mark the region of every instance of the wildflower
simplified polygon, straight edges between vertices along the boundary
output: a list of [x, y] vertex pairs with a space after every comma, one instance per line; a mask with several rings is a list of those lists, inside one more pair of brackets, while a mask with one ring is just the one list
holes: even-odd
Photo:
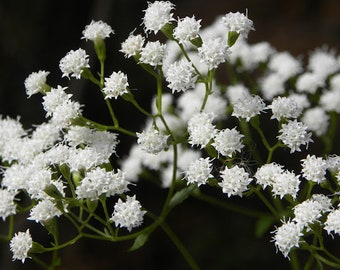
[[121, 227], [126, 227], [131, 232], [132, 228], [137, 227], [141, 225], [143, 221], [143, 217], [146, 212], [147, 211], [141, 210], [141, 206], [139, 201], [137, 200], [135, 195], [132, 197], [128, 196], [127, 195], [126, 200], [124, 203], [120, 198], [118, 201], [115, 205], [114, 207], [114, 211], [110, 220], [116, 224], [114, 225]]
[[218, 65], [226, 61], [227, 58], [230, 53], [228, 46], [226, 41], [219, 37], [203, 41], [203, 42], [202, 46], [198, 48], [198, 55], [200, 59], [200, 62], [202, 62], [208, 65], [208, 69], [211, 70], [218, 67]]
[[4, 157], [4, 152], [3, 154], [4, 149], [8, 144], [9, 140], [18, 139], [27, 134], [19, 120], [19, 118], [15, 120], [16, 119], [9, 118], [9, 117], [2, 119], [1, 114], [0, 117], [0, 135], [1, 133], [0, 140], [0, 157], [1, 155], [3, 159]]
[[33, 242], [32, 239], [29, 229], [27, 229], [26, 232], [19, 232], [14, 235], [10, 242], [10, 249], [13, 253], [13, 260], [21, 260], [23, 264], [28, 257], [29, 259], [28, 254], [29, 251], [32, 247]]
[[68, 94], [64, 91], [68, 88], [66, 87], [62, 87], [58, 84], [57, 88], [53, 88], [48, 92], [46, 94], [43, 98], [43, 107], [46, 112], [47, 112], [46, 116], [50, 116], [55, 112], [56, 108], [69, 100], [72, 95]]
[[50, 72], [41, 70], [40, 71], [31, 73], [25, 80], [24, 85], [25, 85], [26, 93], [29, 99], [32, 95], [40, 92], [44, 92], [44, 90], [47, 85], [46, 86], [46, 81], [47, 77]]
[[187, 171], [186, 171], [184, 179], [186, 180], [188, 185], [193, 183], [197, 183], [198, 187], [199, 186], [203, 184], [207, 184], [206, 183], [208, 179], [209, 178], [213, 176], [211, 174], [212, 168], [211, 160], [208, 158], [199, 158], [191, 163]]
[[183, 44], [184, 43], [188, 41], [192, 40], [198, 37], [198, 34], [201, 26], [200, 24], [201, 20], [196, 20], [194, 16], [190, 17], [186, 17], [178, 20], [177, 26], [174, 28], [173, 35], [178, 41], [178, 42]]
[[297, 93], [291, 92], [288, 97], [295, 101], [296, 104], [297, 102], [298, 107], [300, 107], [304, 109], [309, 108], [311, 104], [310, 103], [309, 99], [307, 95], [303, 93]]
[[26, 179], [26, 189], [28, 193], [32, 199], [37, 199], [37, 200], [45, 198], [47, 195], [43, 190], [49, 185], [52, 183], [52, 172], [50, 169], [44, 168], [31, 168], [31, 173]]
[[330, 90], [340, 89], [340, 73], [337, 74], [331, 77], [329, 82], [330, 86]]
[[165, 52], [166, 46], [165, 44], [161, 44], [158, 40], [154, 42], [149, 42], [142, 48], [140, 53], [141, 57], [140, 58], [140, 62], [143, 63], [148, 64], [152, 66], [157, 66], [162, 65], [163, 61], [164, 54]]
[[215, 126], [212, 123], [214, 119], [214, 114], [212, 113], [206, 113], [202, 112], [204, 113], [198, 113], [191, 117], [188, 123], [189, 143], [192, 145], [200, 145], [202, 149], [203, 148], [207, 145], [214, 136], [216, 132]]
[[173, 20], [173, 15], [171, 12], [174, 8], [174, 4], [173, 4], [168, 1], [155, 1], [154, 3], [148, 2], [148, 6], [146, 10], [145, 9], [145, 14], [143, 19], [144, 29], [146, 33], [149, 32], [154, 32], [154, 35], [155, 34], [171, 21]]
[[283, 80], [287, 80], [289, 78], [298, 74], [302, 71], [302, 66], [301, 61], [293, 57], [290, 53], [286, 52], [280, 52], [272, 55], [269, 61], [268, 66], [270, 70], [274, 72], [279, 76], [283, 78]]
[[53, 114], [51, 121], [54, 125], [60, 129], [68, 127], [74, 119], [75, 119], [81, 115], [81, 105], [77, 102], [69, 100], [68, 101], [61, 104], [61, 105], [57, 106]]
[[286, 257], [287, 257], [292, 248], [297, 247], [299, 247], [300, 242], [300, 238], [303, 234], [300, 229], [300, 226], [296, 223], [292, 221], [285, 222], [285, 220], [282, 225], [276, 229], [273, 233], [274, 233], [273, 240], [275, 241], [275, 245], [279, 251], [281, 251], [285, 258]]
[[130, 33], [129, 37], [121, 44], [121, 48], [120, 52], [124, 53], [125, 58], [129, 58], [129, 57], [138, 55], [140, 53], [143, 46], [145, 40], [143, 36], [139, 34], [137, 35], [132, 34], [134, 33]]
[[328, 232], [326, 233], [331, 234], [333, 232], [340, 235], [340, 210], [339, 208], [335, 210], [334, 210], [328, 214], [327, 219], [324, 224], [324, 229]]
[[30, 214], [29, 220], [34, 220], [35, 222], [39, 222], [43, 223], [53, 218], [54, 217], [59, 217], [62, 213], [50, 199], [44, 199], [41, 201], [31, 209]]
[[239, 100], [246, 99], [251, 97], [249, 89], [247, 88], [242, 84], [235, 84], [237, 85], [232, 85], [228, 86], [226, 92], [226, 96], [230, 102], [230, 103], [234, 104], [238, 102]]
[[326, 48], [318, 48], [311, 53], [309, 57], [308, 64], [308, 69], [312, 72], [319, 75], [319, 76], [321, 80], [325, 80], [328, 76], [338, 71], [340, 67], [339, 62], [336, 57], [334, 51], [330, 50], [330, 51]]
[[243, 145], [241, 141], [244, 136], [237, 131], [236, 128], [230, 129], [226, 128], [226, 129], [220, 131], [216, 134], [214, 138], [214, 142], [212, 144], [218, 152], [220, 154], [224, 156], [231, 157], [236, 152], [240, 152], [244, 145]]
[[309, 142], [314, 142], [311, 138], [311, 133], [307, 131], [308, 127], [303, 124], [304, 123], [299, 122], [295, 119], [294, 121], [289, 120], [287, 124], [282, 124], [282, 127], [279, 132], [281, 133], [278, 137], [283, 143], [291, 149], [290, 153], [292, 153], [296, 151], [301, 151], [300, 147], [301, 145], [305, 145], [308, 147]]
[[223, 193], [227, 193], [228, 197], [235, 195], [242, 197], [242, 193], [248, 189], [248, 185], [252, 180], [249, 176], [249, 175], [245, 170], [244, 168], [236, 166], [230, 168], [227, 167], [222, 171], [220, 173], [222, 180], [219, 184], [222, 188]]
[[272, 100], [275, 96], [283, 94], [285, 91], [284, 82], [284, 78], [278, 74], [276, 73], [270, 73], [270, 74], [259, 80], [260, 91], [262, 92], [264, 100]]
[[166, 72], [165, 77], [167, 82], [169, 83], [168, 86], [172, 91], [173, 94], [176, 91], [186, 91], [186, 90], [194, 87], [197, 79], [197, 76], [191, 62], [183, 58], [184, 59], [182, 59], [171, 64]]
[[294, 174], [293, 172], [285, 171], [281, 172], [283, 173], [277, 175], [277, 176], [272, 184], [272, 192], [273, 192], [275, 196], [280, 196], [281, 200], [285, 195], [290, 195], [295, 199], [299, 190], [299, 185], [300, 183], [299, 176]]
[[272, 115], [271, 119], [275, 119], [280, 120], [283, 118], [297, 118], [301, 114], [302, 110], [295, 101], [295, 100], [288, 97], [276, 97], [268, 107], [272, 110]]
[[69, 167], [71, 172], [76, 172], [83, 169], [88, 170], [89, 170], [94, 167], [108, 162], [108, 159], [99, 153], [92, 147], [86, 146], [88, 147], [82, 148], [84, 149], [78, 148], [70, 148], [67, 154], [67, 158], [65, 162], [68, 166]]
[[340, 89], [336, 89], [332, 90], [326, 91], [321, 94], [319, 103], [320, 105], [325, 111], [330, 112], [335, 111], [336, 113], [340, 113]]
[[242, 35], [243, 37], [247, 38], [248, 34], [250, 30], [255, 30], [253, 26], [253, 21], [249, 19], [248, 18], [247, 16], [239, 12], [233, 13], [231, 12], [226, 14], [223, 18], [223, 22], [229, 32], [235, 32]]
[[5, 189], [1, 188], [0, 191], [0, 216], [4, 222], [6, 218], [11, 215], [16, 213], [16, 205], [14, 202], [15, 196], [15, 192]]
[[143, 150], [148, 153], [153, 154], [157, 154], [163, 150], [167, 147], [167, 140], [169, 136], [160, 134], [159, 133], [158, 131], [154, 129], [150, 129], [150, 130], [143, 131], [142, 133], [136, 133], [138, 138], [137, 143], [141, 145]]
[[315, 182], [319, 184], [325, 180], [325, 176], [327, 167], [327, 162], [320, 157], [316, 157], [315, 155], [309, 155], [309, 153], [306, 159], [302, 159], [302, 169], [303, 175], [307, 180]]
[[129, 86], [127, 78], [127, 75], [123, 73], [120, 71], [116, 72], [114, 72], [107, 78], [105, 78], [105, 82], [104, 87], [102, 90], [103, 91], [105, 95], [105, 99], [109, 98], [110, 100], [113, 96], [116, 100], [118, 98], [117, 97], [122, 95], [126, 93], [128, 93], [127, 88]]
[[63, 73], [62, 77], [66, 77], [70, 79], [70, 76], [80, 80], [81, 74], [85, 68], [89, 68], [89, 62], [88, 57], [89, 57], [83, 49], [79, 49], [75, 51], [73, 50], [72, 50], [67, 53], [65, 57], [64, 57], [60, 60], [59, 67]]
[[91, 41], [95, 42], [98, 40], [102, 40], [110, 36], [110, 34], [114, 34], [114, 32], [110, 26], [102, 21], [101, 20], [97, 21], [92, 20], [90, 24], [85, 26], [85, 28], [82, 33], [83, 35], [82, 39], [83, 38], [87, 40], [91, 40]]
[[278, 176], [284, 172], [282, 165], [280, 165], [276, 163], [268, 163], [270, 164], [265, 164], [258, 168], [254, 176], [256, 178], [256, 182], [262, 186], [264, 190], [267, 186], [272, 186]]
[[306, 92], [314, 95], [319, 87], [324, 87], [325, 85], [324, 79], [320, 77], [320, 75], [311, 72], [308, 72], [304, 73], [298, 77], [296, 83], [296, 87], [297, 91], [302, 92]]
[[247, 120], [245, 121], [248, 121], [253, 117], [260, 114], [262, 111], [266, 109], [266, 105], [265, 104], [260, 96], [247, 96], [243, 99], [239, 99], [237, 102], [233, 103], [233, 111], [232, 115], [238, 118], [243, 118]]

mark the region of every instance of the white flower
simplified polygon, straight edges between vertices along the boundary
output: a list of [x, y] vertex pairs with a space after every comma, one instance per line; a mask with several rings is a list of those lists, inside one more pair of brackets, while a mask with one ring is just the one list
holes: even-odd
[[124, 53], [124, 56], [127, 58], [139, 54], [144, 44], [145, 39], [144, 38], [142, 35], [138, 34], [139, 35], [135, 35], [132, 33], [130, 33], [129, 37], [121, 44], [121, 48], [120, 52]]
[[2, 158], [5, 158], [4, 153], [3, 154], [4, 149], [10, 140], [19, 139], [23, 136], [27, 134], [23, 127], [18, 118], [15, 120], [8, 117], [2, 119], [2, 117], [0, 114], [0, 135], [1, 133], [0, 140], [0, 156], [2, 156]]
[[31, 73], [25, 80], [24, 85], [25, 85], [26, 93], [28, 97], [28, 98], [34, 94], [38, 93], [39, 92], [43, 92], [46, 85], [46, 81], [47, 77], [50, 72], [39, 70], [41, 71]]
[[246, 96], [242, 99], [239, 99], [237, 102], [233, 103], [233, 111], [232, 115], [238, 118], [243, 118], [247, 120], [245, 121], [248, 121], [253, 117], [260, 114], [262, 112], [266, 109], [266, 105], [265, 104], [260, 96]]
[[300, 107], [304, 109], [309, 108], [311, 105], [308, 97], [307, 94], [303, 93], [297, 94], [299, 93], [290, 92], [289, 94], [289, 98], [293, 99], [297, 104], [299, 108]]
[[120, 71], [116, 72], [114, 72], [107, 78], [105, 78], [105, 82], [104, 87], [102, 90], [105, 94], [105, 99], [109, 98], [110, 100], [113, 96], [116, 100], [118, 98], [117, 97], [122, 95], [126, 93], [128, 93], [127, 88], [129, 86], [127, 78], [127, 75]]
[[325, 91], [323, 92], [320, 97], [320, 102], [319, 100], [320, 105], [324, 110], [328, 112], [335, 111], [336, 113], [340, 113], [340, 89], [333, 89], [335, 90]]
[[167, 147], [167, 140], [169, 136], [160, 134], [157, 130], [153, 129], [148, 130], [144, 131], [141, 133], [136, 133], [138, 138], [137, 143], [141, 145], [143, 150], [148, 153], [153, 154], [157, 154], [163, 150]]
[[199, 186], [206, 183], [209, 178], [213, 176], [211, 174], [212, 168], [212, 164], [210, 159], [208, 158], [199, 158], [191, 163], [187, 171], [186, 171], [184, 179], [186, 180], [188, 185], [193, 183], [197, 183], [198, 187]]
[[215, 38], [213, 38], [203, 42], [202, 46], [198, 48], [198, 55], [200, 59], [200, 62], [207, 64], [209, 70], [211, 70], [218, 67], [218, 65], [226, 61], [227, 58], [230, 52], [226, 41], [219, 37]]
[[65, 57], [64, 57], [60, 60], [59, 67], [63, 74], [62, 77], [68, 77], [66, 78], [74, 77], [79, 80], [81, 76], [81, 74], [85, 68], [89, 68], [89, 62], [88, 57], [89, 57], [86, 53], [86, 51], [82, 49], [75, 50], [77, 51], [72, 50], [67, 53]]
[[333, 232], [340, 235], [340, 209], [338, 208], [339, 209], [334, 210], [328, 214], [326, 222], [323, 224], [325, 225], [324, 228], [326, 230], [328, 234], [331, 234]]
[[270, 73], [270, 74], [259, 80], [260, 91], [262, 92], [264, 100], [272, 100], [275, 96], [283, 94], [285, 91], [284, 82], [284, 78], [278, 74], [276, 73]]
[[325, 177], [327, 166], [327, 162], [320, 157], [316, 157], [315, 155], [310, 156], [309, 153], [306, 159], [301, 159], [302, 163], [302, 169], [303, 175], [307, 180], [312, 181], [318, 183], [320, 183], [327, 179], [325, 179]]
[[277, 138], [279, 139], [287, 146], [291, 149], [290, 153], [292, 153], [296, 151], [301, 151], [300, 147], [301, 145], [305, 145], [308, 147], [309, 142], [314, 142], [311, 138], [311, 133], [307, 132], [308, 127], [303, 124], [304, 123], [299, 122], [295, 119], [294, 121], [289, 120], [287, 124], [282, 124], [282, 127], [279, 132], [281, 133]]
[[157, 66], [162, 65], [163, 61], [164, 53], [165, 53], [166, 45], [160, 43], [158, 40], [154, 42], [149, 41], [141, 50], [140, 54], [141, 56], [139, 60], [142, 63], [148, 64], [152, 66]]
[[298, 77], [296, 83], [296, 87], [297, 91], [302, 92], [306, 92], [314, 95], [319, 87], [323, 87], [325, 86], [325, 82], [321, 76], [320, 78], [320, 75], [310, 72], [306, 72]]
[[214, 119], [214, 114], [212, 113], [206, 113], [202, 112], [204, 113], [198, 113], [191, 117], [188, 123], [189, 143], [192, 145], [200, 145], [202, 149], [203, 148], [207, 145], [214, 136], [216, 132], [215, 126], [212, 123]]
[[340, 89], [340, 73], [336, 74], [330, 78], [329, 85], [330, 83], [330, 90]]
[[46, 116], [50, 116], [55, 112], [56, 108], [64, 103], [69, 101], [69, 100], [72, 95], [68, 94], [64, 91], [68, 88], [66, 87], [62, 87], [58, 84], [57, 88], [53, 88], [43, 96], [43, 107], [46, 112], [47, 112]]
[[177, 26], [174, 28], [173, 35], [179, 42], [180, 43], [184, 43], [188, 41], [192, 40], [198, 37], [198, 34], [201, 26], [200, 24], [201, 20], [196, 20], [194, 16], [190, 17], [186, 17], [178, 20]]
[[127, 202], [123, 202], [120, 198], [118, 201], [115, 205], [114, 207], [114, 211], [110, 220], [116, 224], [114, 225], [121, 227], [126, 227], [131, 232], [132, 228], [137, 227], [141, 225], [143, 221], [143, 217], [146, 212], [146, 211], [141, 210], [141, 206], [139, 201], [137, 200], [135, 194], [133, 197], [127, 196], [126, 201]]
[[26, 258], [29, 258], [28, 255], [29, 250], [32, 248], [33, 241], [32, 240], [29, 229], [27, 229], [26, 232], [19, 232], [14, 235], [10, 242], [10, 249], [13, 253], [13, 260], [21, 260], [23, 264], [24, 263]]
[[273, 192], [275, 196], [280, 196], [281, 200], [285, 195], [290, 195], [295, 199], [299, 190], [299, 185], [300, 183], [299, 176], [294, 174], [293, 172], [285, 171], [281, 172], [283, 173], [277, 175], [277, 176], [272, 184], [272, 192]]
[[81, 115], [81, 105], [77, 102], [69, 100], [69, 101], [65, 102], [58, 106], [56, 108], [53, 114], [51, 121], [55, 126], [61, 129], [64, 128], [68, 127], [74, 119], [75, 119]]
[[227, 87], [226, 94], [225, 94], [228, 99], [230, 102], [230, 103], [234, 104], [240, 100], [244, 99], [249, 98], [251, 97], [249, 89], [247, 88], [242, 84], [234, 84], [236, 85], [231, 85]]
[[299, 247], [300, 239], [300, 238], [303, 234], [300, 229], [300, 226], [294, 222], [290, 221], [286, 222], [285, 222], [272, 233], [276, 233], [273, 237], [274, 242], [275, 240], [275, 245], [279, 251], [281, 251], [285, 258], [286, 257], [287, 257], [291, 249], [295, 247]]
[[291, 77], [296, 75], [302, 71], [303, 70], [302, 66], [301, 61], [293, 57], [290, 53], [286, 52], [280, 52], [272, 55], [269, 61], [268, 66], [269, 69], [274, 72], [284, 80], [286, 80]]
[[283, 167], [283, 166], [276, 163], [268, 163], [270, 164], [265, 164], [258, 168], [254, 176], [256, 178], [256, 182], [261, 185], [264, 189], [268, 186], [272, 186], [275, 181], [276, 178], [284, 172]]
[[190, 62], [184, 58], [180, 60], [175, 62], [169, 66], [165, 74], [166, 81], [169, 83], [168, 86], [172, 91], [173, 94], [176, 91], [186, 91], [186, 90], [194, 87], [197, 79], [197, 76], [191, 62]]
[[173, 4], [168, 1], [155, 1], [154, 3], [148, 2], [148, 6], [146, 10], [145, 9], [145, 14], [143, 19], [144, 29], [146, 33], [149, 32], [154, 32], [155, 35], [159, 30], [160, 30], [168, 23], [173, 20], [173, 15], [171, 12], [174, 7], [174, 4]]
[[35, 168], [37, 169], [32, 168], [31, 171], [30, 175], [27, 176], [26, 181], [26, 189], [32, 200], [33, 199], [42, 199], [46, 198], [47, 194], [44, 191], [45, 188], [52, 183], [52, 172], [50, 169], [44, 168]]
[[329, 125], [329, 120], [330, 118], [323, 108], [319, 107], [314, 107], [316, 108], [310, 108], [305, 111], [303, 116], [301, 120], [302, 120], [302, 122], [308, 126], [309, 130], [313, 131], [317, 136], [321, 136], [327, 132], [327, 129]]
[[98, 166], [104, 163], [108, 162], [108, 158], [104, 156], [99, 153], [92, 147], [86, 146], [88, 147], [82, 148], [84, 149], [78, 148], [70, 148], [67, 154], [67, 158], [66, 163], [69, 167], [71, 172], [75, 172], [80, 170], [83, 169], [88, 170], [92, 168], [93, 167]]
[[226, 14], [223, 18], [223, 22], [229, 32], [235, 32], [240, 34], [246, 38], [247, 38], [248, 34], [250, 30], [255, 30], [253, 26], [253, 21], [252, 21], [245, 15], [239, 12], [233, 13], [231, 12]]
[[221, 130], [216, 134], [214, 138], [214, 142], [212, 144], [218, 152], [220, 154], [224, 156], [231, 157], [236, 152], [240, 152], [244, 145], [242, 143], [242, 139], [245, 135], [240, 134], [238, 130], [236, 130], [236, 128], [231, 129], [225, 128], [227, 129]]
[[236, 166], [230, 168], [227, 167], [222, 171], [220, 173], [222, 180], [219, 184], [222, 188], [223, 193], [227, 193], [228, 197], [235, 195], [242, 197], [242, 193], [248, 189], [248, 185], [252, 180], [249, 176], [249, 175], [245, 170], [244, 168]]
[[95, 41], [100, 40], [102, 40], [110, 36], [110, 34], [114, 34], [114, 32], [110, 26], [102, 21], [101, 20], [97, 21], [92, 20], [90, 24], [85, 26], [85, 28], [82, 33], [84, 38], [87, 40]]
[[50, 199], [45, 199], [41, 201], [31, 209], [30, 214], [29, 220], [33, 220], [36, 222], [41, 222], [43, 223], [53, 218], [54, 217], [59, 217], [62, 213]]
[[16, 213], [16, 205], [14, 202], [15, 196], [15, 192], [5, 189], [0, 189], [0, 216], [4, 222], [6, 218], [11, 215]]
[[280, 120], [283, 118], [295, 118], [299, 117], [302, 111], [302, 107], [299, 107], [295, 100], [289, 97], [276, 97], [268, 107], [272, 110], [272, 115], [271, 119], [275, 119]]
[[323, 48], [319, 48], [315, 50], [311, 53], [309, 58], [308, 69], [312, 72], [319, 75], [324, 81], [329, 75], [330, 75], [338, 71], [339, 71], [340, 65], [336, 58], [335, 51], [330, 51], [325, 47]]

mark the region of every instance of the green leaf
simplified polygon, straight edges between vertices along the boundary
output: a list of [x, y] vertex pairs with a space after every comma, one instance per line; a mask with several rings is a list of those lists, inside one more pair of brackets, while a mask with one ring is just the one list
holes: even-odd
[[255, 235], [257, 238], [261, 238], [273, 225], [275, 223], [275, 219], [273, 217], [269, 216], [266, 215], [259, 218], [255, 226]]
[[91, 213], [93, 213], [96, 209], [98, 205], [98, 201], [96, 200], [92, 200], [86, 199], [86, 203], [88, 208]]
[[142, 247], [147, 241], [149, 237], [149, 233], [142, 233], [144, 234], [140, 234], [135, 240], [133, 244], [128, 251], [134, 251]]
[[169, 209], [171, 209], [183, 202], [184, 200], [188, 198], [191, 193], [197, 188], [197, 186], [193, 184], [192, 184], [187, 187], [175, 193], [173, 197], [171, 199], [169, 203]]
[[198, 48], [202, 46], [203, 42], [201, 37], [199, 36], [191, 40], [189, 41]]
[[30, 248], [29, 253], [42, 253], [46, 252], [46, 248], [44, 246], [37, 242], [33, 242], [32, 245], [31, 250]]

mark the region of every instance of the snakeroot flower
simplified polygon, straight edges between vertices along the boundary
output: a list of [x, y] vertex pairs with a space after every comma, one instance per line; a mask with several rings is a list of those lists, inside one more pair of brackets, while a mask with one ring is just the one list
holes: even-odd
[[324, 230], [326, 230], [329, 235], [331, 235], [333, 231], [336, 234], [340, 235], [340, 210], [339, 208], [335, 210], [334, 210], [328, 214], [326, 222], [324, 224]]
[[229, 32], [235, 32], [242, 35], [243, 37], [247, 38], [248, 34], [250, 30], [255, 30], [253, 26], [253, 21], [249, 19], [248, 18], [247, 16], [239, 12], [235, 13], [231, 12], [226, 14], [223, 18], [223, 22]]
[[58, 84], [57, 88], [53, 88], [43, 96], [43, 107], [46, 112], [47, 112], [46, 116], [50, 116], [55, 112], [56, 108], [66, 102], [70, 99], [72, 95], [68, 94], [64, 91], [68, 88], [66, 87], [62, 87]]
[[145, 40], [145, 39], [142, 35], [138, 34], [139, 35], [135, 35], [132, 33], [130, 33], [129, 37], [121, 44], [121, 48], [120, 52], [124, 53], [125, 58], [128, 58], [132, 56], [135, 56], [139, 54], [144, 44]]
[[161, 44], [158, 40], [154, 42], [148, 42], [141, 50], [140, 55], [141, 55], [140, 59], [139, 59], [141, 63], [148, 64], [152, 66], [157, 66], [162, 65], [166, 47], [166, 44]]
[[198, 48], [198, 55], [200, 59], [200, 62], [207, 64], [209, 70], [211, 70], [217, 68], [219, 64], [225, 62], [230, 52], [227, 42], [223, 39], [219, 37], [218, 37], [207, 40], [203, 42], [202, 46]]
[[214, 136], [216, 133], [215, 125], [212, 124], [212, 123], [214, 119], [214, 114], [212, 113], [206, 113], [202, 112], [204, 113], [198, 113], [192, 116], [188, 122], [189, 143], [192, 145], [198, 145], [202, 147], [200, 148], [204, 148], [210, 141]]
[[227, 129], [221, 130], [216, 134], [214, 138], [214, 142], [212, 144], [218, 152], [220, 154], [224, 156], [231, 157], [236, 152], [240, 152], [241, 150], [244, 146], [242, 143], [242, 139], [244, 136], [235, 128], [231, 129], [225, 128]]
[[66, 77], [70, 79], [70, 76], [77, 78], [75, 79], [80, 79], [82, 73], [85, 68], [89, 68], [89, 61], [88, 57], [89, 57], [86, 53], [86, 51], [80, 48], [81, 49], [75, 50], [77, 51], [72, 50], [67, 53], [65, 57], [64, 57], [60, 60], [59, 67], [62, 72], [62, 77]]
[[0, 216], [4, 222], [8, 216], [9, 216], [16, 213], [16, 205], [14, 202], [15, 196], [15, 192], [7, 190], [8, 189], [0, 189]]
[[50, 199], [44, 199], [41, 201], [31, 209], [30, 214], [29, 220], [33, 220], [38, 223], [39, 222], [43, 223], [53, 218], [54, 217], [59, 217], [62, 213]]
[[302, 162], [302, 171], [303, 175], [307, 180], [315, 182], [319, 184], [325, 180], [326, 171], [327, 167], [327, 162], [320, 157], [315, 157], [317, 156], [313, 155], [312, 156], [308, 154], [307, 158], [301, 160]]
[[299, 181], [299, 176], [292, 172], [286, 170], [279, 174], [277, 176], [272, 184], [272, 191], [275, 196], [279, 196], [281, 199], [286, 195], [290, 195], [295, 199], [299, 190], [300, 180]]
[[104, 87], [102, 90], [105, 94], [105, 99], [109, 98], [110, 99], [114, 97], [116, 100], [118, 96], [124, 95], [122, 94], [127, 93], [128, 93], [127, 88], [129, 86], [127, 78], [127, 75], [120, 71], [116, 72], [114, 72], [107, 78], [105, 78], [105, 82]]
[[290, 53], [286, 52], [279, 52], [274, 54], [273, 54], [270, 59], [268, 65], [269, 69], [277, 74], [285, 80], [302, 72], [302, 65], [300, 60], [292, 56]]
[[211, 177], [213, 177], [211, 174], [212, 168], [212, 164], [210, 159], [208, 158], [199, 158], [191, 163], [187, 171], [186, 171], [184, 179], [186, 180], [188, 185], [193, 183], [197, 183], [198, 186], [206, 184], [207, 180]]
[[183, 44], [184, 43], [188, 41], [192, 40], [198, 37], [199, 29], [200, 31], [201, 23], [200, 25], [201, 20], [196, 20], [194, 16], [190, 17], [186, 17], [178, 20], [177, 26], [174, 28], [173, 35], [178, 41], [178, 42]]
[[219, 173], [222, 178], [222, 180], [219, 184], [219, 186], [223, 188], [222, 189], [223, 193], [227, 193], [228, 197], [236, 195], [242, 197], [242, 193], [248, 189], [248, 185], [252, 180], [249, 176], [249, 175], [245, 170], [244, 168], [237, 166], [235, 166], [231, 168], [225, 167], [225, 169]]
[[32, 95], [40, 92], [44, 92], [44, 89], [49, 86], [47, 86], [46, 81], [47, 77], [50, 72], [41, 70], [40, 71], [31, 73], [25, 80], [24, 84], [28, 98], [32, 96]]
[[325, 81], [320, 76], [320, 75], [310, 72], [306, 72], [297, 78], [296, 84], [296, 88], [298, 92], [306, 92], [314, 95], [319, 87], [324, 87], [325, 85]]
[[250, 90], [242, 84], [234, 84], [236, 85], [231, 85], [227, 87], [226, 94], [225, 94], [229, 101], [233, 104], [237, 103], [238, 101], [244, 99], [249, 98], [251, 97], [250, 92]]
[[330, 112], [335, 111], [336, 113], [340, 113], [340, 89], [333, 89], [335, 90], [325, 91], [321, 94], [319, 103], [320, 105], [325, 111]]
[[187, 89], [194, 88], [197, 78], [194, 67], [192, 65], [189, 61], [184, 58], [178, 61], [177, 61], [170, 65], [166, 72], [165, 76], [168, 83], [168, 87], [172, 90], [173, 94], [176, 91], [186, 91]]
[[145, 12], [144, 19], [143, 17], [144, 30], [146, 33], [150, 32], [154, 32], [154, 34], [158, 34], [156, 33], [163, 28], [166, 24], [171, 22], [173, 20], [173, 15], [171, 12], [174, 8], [174, 4], [168, 1], [155, 1], [154, 3], [148, 2], [148, 6]]
[[284, 172], [283, 167], [283, 166], [276, 163], [268, 163], [270, 164], [265, 164], [258, 168], [254, 176], [256, 178], [256, 182], [261, 185], [264, 189], [268, 186], [272, 186], [278, 176]]
[[281, 140], [284, 144], [290, 148], [290, 153], [292, 153], [296, 151], [301, 151], [300, 147], [302, 146], [300, 145], [305, 145], [308, 147], [309, 142], [314, 142], [311, 138], [311, 133], [307, 131], [308, 127], [303, 124], [304, 123], [299, 122], [295, 119], [294, 121], [289, 120], [287, 124], [282, 124], [282, 127], [279, 132], [281, 133], [277, 138]]
[[245, 96], [244, 99], [239, 99], [237, 102], [233, 103], [233, 111], [232, 115], [238, 118], [243, 118], [247, 120], [245, 121], [248, 121], [253, 117], [260, 114], [262, 112], [266, 109], [266, 105], [265, 104], [260, 96]]
[[285, 91], [284, 82], [284, 78], [278, 74], [276, 73], [270, 73], [270, 74], [266, 76], [259, 80], [260, 92], [261, 90], [264, 99], [269, 101], [273, 99], [273, 97], [283, 94]]
[[302, 108], [298, 106], [294, 99], [287, 97], [276, 97], [268, 107], [272, 110], [272, 115], [271, 119], [275, 119], [280, 120], [283, 118], [295, 118], [299, 117], [302, 111]]
[[85, 26], [85, 28], [82, 33], [83, 35], [82, 39], [83, 38], [87, 40], [91, 40], [91, 41], [95, 42], [98, 40], [102, 40], [110, 36], [110, 34], [114, 34], [114, 32], [110, 26], [101, 20], [97, 21], [92, 20], [90, 24]]
[[138, 136], [137, 143], [141, 145], [143, 151], [144, 151], [151, 154], [157, 154], [163, 150], [167, 147], [167, 140], [169, 136], [167, 135], [160, 134], [158, 130], [154, 129], [148, 129], [150, 130], [146, 130], [141, 133], [136, 132], [137, 138]]
[[312, 72], [319, 75], [320, 79], [324, 80], [330, 75], [338, 71], [339, 71], [340, 65], [335, 55], [335, 51], [333, 50], [328, 50], [327, 46], [322, 48], [319, 48], [313, 51], [310, 55], [308, 63], [308, 69]]
[[315, 108], [310, 108], [305, 111], [302, 118], [302, 122], [308, 126], [309, 130], [313, 131], [317, 136], [321, 136], [326, 133], [329, 125], [329, 122], [330, 118], [323, 108], [319, 107], [313, 107]]
[[133, 197], [127, 196], [126, 200], [124, 203], [120, 198], [118, 201], [115, 205], [114, 207], [114, 211], [110, 220], [115, 223], [115, 226], [124, 227], [125, 227], [130, 231], [135, 227], [136, 227], [140, 226], [143, 222], [143, 217], [146, 212], [147, 211], [141, 210], [141, 206], [140, 202], [137, 200], [135, 194]]
[[10, 249], [13, 253], [13, 260], [21, 260], [23, 264], [28, 257], [29, 259], [28, 254], [29, 250], [31, 249], [33, 244], [32, 237], [31, 237], [29, 229], [27, 229], [26, 232], [19, 232], [14, 235], [10, 242]]

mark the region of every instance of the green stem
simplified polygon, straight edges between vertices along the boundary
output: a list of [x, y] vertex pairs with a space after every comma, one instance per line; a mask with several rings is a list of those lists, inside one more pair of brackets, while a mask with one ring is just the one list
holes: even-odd
[[206, 105], [208, 98], [212, 91], [212, 84], [214, 72], [214, 70], [210, 70], [208, 73], [207, 80], [203, 83], [205, 83], [205, 94], [200, 110], [201, 113], [203, 111]]
[[109, 99], [106, 98], [105, 101], [110, 114], [111, 118], [113, 121], [115, 127], [119, 127], [119, 122], [114, 112]]
[[279, 221], [281, 217], [280, 216], [277, 212], [276, 210], [263, 194], [256, 188], [255, 187], [251, 187], [251, 190], [255, 192], [256, 194], [260, 199], [266, 206], [274, 216], [276, 218], [277, 218]]
[[301, 269], [300, 266], [298, 258], [296, 252], [296, 250], [291, 250], [290, 253], [290, 257], [291, 269], [294, 270], [299, 270]]

